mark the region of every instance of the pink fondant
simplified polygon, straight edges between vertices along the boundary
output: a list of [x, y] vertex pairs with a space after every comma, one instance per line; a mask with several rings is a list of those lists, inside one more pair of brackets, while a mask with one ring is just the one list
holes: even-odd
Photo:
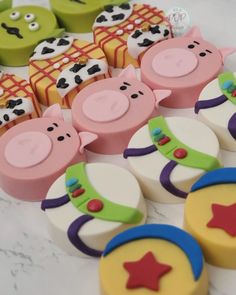
[[223, 62], [224, 64], [224, 62], [227, 57], [228, 56], [234, 53], [235, 51], [236, 53], [236, 48], [231, 47], [229, 48], [220, 48], [219, 51], [221, 54]]
[[158, 108], [160, 102], [165, 99], [171, 95], [172, 91], [168, 89], [165, 89], [161, 90], [154, 90], [153, 92], [155, 96], [156, 100], [156, 107]]
[[33, 201], [44, 199], [50, 186], [59, 176], [63, 174], [68, 166], [85, 160], [85, 154], [81, 152], [86, 144], [92, 141], [91, 137], [78, 134], [76, 130], [69, 124], [63, 121], [58, 111], [57, 107], [53, 106], [54, 112], [50, 106], [50, 112], [46, 110], [46, 116], [21, 123], [8, 130], [0, 139], [0, 187], [11, 196], [24, 200]]
[[63, 114], [61, 108], [59, 104], [55, 104], [47, 108], [43, 114], [43, 117], [46, 118], [57, 118], [61, 120], [64, 120]]
[[26, 168], [34, 166], [40, 163], [47, 158], [51, 151], [52, 147], [52, 142], [48, 136], [41, 132], [34, 132], [24, 132], [12, 138], [8, 143], [5, 148], [5, 157], [8, 163], [14, 167], [22, 168]]
[[[228, 54], [232, 53], [232, 50], [224, 51], [218, 50], [215, 46], [201, 38], [199, 29], [194, 27], [183, 37], [169, 39], [152, 46], [144, 55], [141, 62], [141, 78], [143, 82], [153, 89], [169, 89], [173, 92], [169, 97], [161, 101], [160, 105], [173, 108], [184, 108], [193, 107], [198, 99], [200, 93], [207, 83], [214, 79], [221, 72], [223, 65], [224, 52]], [[167, 62], [158, 59], [159, 56], [163, 57], [163, 52], [176, 52], [176, 48], [180, 50], [180, 58], [174, 53], [173, 63], [169, 61]]]
[[119, 76], [117, 77], [120, 77], [130, 79], [135, 79], [133, 80], [137, 79], [137, 74], [135, 69], [133, 65], [130, 65], [128, 66], [120, 72]]
[[103, 90], [95, 93], [89, 96], [84, 102], [82, 107], [85, 115], [91, 120], [97, 122], [108, 122], [113, 121], [118, 119], [122, 116], [128, 111], [129, 105], [129, 99], [125, 95], [118, 91], [108, 90]]
[[95, 141], [96, 139], [97, 141], [98, 136], [96, 134], [89, 132], [81, 132], [79, 133], [80, 143], [81, 141], [80, 148], [80, 153], [83, 153], [84, 151], [85, 146], [86, 146]]
[[[94, 152], [105, 154], [115, 154], [122, 153], [127, 146], [130, 139], [133, 134], [152, 117], [156, 115], [156, 97], [152, 90], [143, 83], [136, 79], [135, 74], [130, 65], [119, 77], [101, 80], [89, 85], [80, 92], [75, 99], [72, 105], [72, 116], [73, 124], [78, 131], [85, 130], [94, 133], [98, 135], [98, 139], [90, 144], [89, 143], [88, 149]], [[96, 93], [105, 93], [105, 98], [102, 98], [102, 102], [100, 106], [94, 103], [97, 97]], [[95, 94], [95, 99], [93, 98]]]
[[199, 27], [195, 26], [191, 27], [184, 35], [184, 37], [197, 38], [203, 39], [201, 32]]
[[152, 65], [154, 72], [164, 77], [181, 77], [186, 75], [192, 72], [196, 68], [198, 64], [198, 60], [194, 53], [182, 48], [169, 48], [171, 49], [166, 49], [157, 54], [153, 59], [152, 64]]

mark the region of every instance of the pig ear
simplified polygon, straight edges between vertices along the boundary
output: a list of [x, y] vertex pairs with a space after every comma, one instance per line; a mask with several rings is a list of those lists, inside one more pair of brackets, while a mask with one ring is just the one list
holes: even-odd
[[154, 90], [153, 92], [155, 96], [156, 102], [155, 106], [156, 105], [157, 108], [159, 106], [159, 102], [163, 100], [171, 95], [172, 91], [168, 89], [164, 89], [162, 90]]
[[219, 51], [222, 57], [223, 62], [223, 64], [227, 56], [233, 54], [236, 50], [236, 48], [232, 48], [234, 47], [230, 48], [220, 48]]
[[188, 31], [188, 32], [184, 34], [184, 37], [190, 37], [203, 39], [201, 32], [199, 28], [200, 27], [194, 26]]
[[133, 65], [128, 65], [119, 75], [118, 77], [123, 77], [125, 78], [137, 80], [137, 74], [135, 69]]
[[43, 113], [43, 117], [46, 118], [56, 118], [60, 120], [64, 121], [64, 119], [61, 108], [59, 104], [55, 104], [53, 105], [46, 109], [47, 110]]
[[95, 134], [90, 132], [81, 132], [77, 135], [79, 136], [81, 142], [80, 147], [80, 153], [83, 153], [84, 151], [84, 147], [89, 144], [96, 140], [99, 137]]

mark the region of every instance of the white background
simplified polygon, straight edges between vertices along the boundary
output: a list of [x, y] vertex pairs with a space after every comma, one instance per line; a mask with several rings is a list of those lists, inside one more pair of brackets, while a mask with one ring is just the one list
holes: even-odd
[[[67, 255], [54, 245], [48, 233], [46, 216], [41, 212], [39, 203], [26, 203], [11, 198], [0, 190], [0, 295], [31, 295], [65, 295], [99, 295], [98, 276], [98, 260], [90, 259], [82, 259]], [[146, 0], [145, 3], [157, 6], [165, 10], [175, 6], [183, 7], [188, 10], [192, 23], [200, 27], [205, 38], [219, 47], [236, 46], [236, 0]], [[236, 271], [226, 270], [208, 266], [210, 281], [210, 295], [236, 295]], [[163, 205], [147, 202], [149, 213], [148, 222], [165, 223], [181, 226], [183, 215], [183, 205]], [[111, 162], [126, 167], [126, 163], [121, 156], [101, 156], [89, 153], [89, 161], [100, 161]], [[192, 109], [178, 110], [160, 109], [164, 115], [180, 115], [194, 117]], [[222, 157], [226, 166], [236, 166], [236, 157], [234, 153], [222, 151]], [[14, 5], [31, 4], [48, 5], [48, 0], [15, 0]], [[8, 68], [7, 71], [27, 78], [27, 68]], [[236, 54], [227, 59], [226, 68], [234, 71], [236, 67]], [[78, 35], [82, 39], [91, 40], [91, 34]], [[67, 110], [64, 114], [69, 121], [70, 114]]]

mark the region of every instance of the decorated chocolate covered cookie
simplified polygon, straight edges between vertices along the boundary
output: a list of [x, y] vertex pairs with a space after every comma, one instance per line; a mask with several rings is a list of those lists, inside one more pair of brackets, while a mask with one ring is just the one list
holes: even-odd
[[43, 117], [26, 121], [13, 127], [4, 134], [0, 139], [0, 187], [11, 196], [24, 200], [32, 201], [44, 199], [50, 186], [60, 175], [64, 173], [67, 167], [72, 164], [85, 160], [84, 148], [87, 144], [96, 139], [96, 135], [86, 132], [77, 133], [75, 129], [69, 124], [64, 122], [60, 107], [59, 105], [53, 105], [44, 112]]
[[128, 159], [128, 162], [132, 171], [139, 181], [145, 197], [157, 202], [166, 203], [174, 203], [184, 201], [194, 182], [200, 178], [206, 172], [220, 167], [219, 156], [219, 144], [216, 136], [207, 126], [197, 120], [180, 117], [171, 117], [165, 118], [161, 116], [149, 120], [148, 124], [139, 129], [133, 136], [130, 141], [128, 147], [124, 152], [124, 157]]
[[99, 153], [106, 154], [115, 154], [122, 153], [134, 132], [144, 124], [146, 123], [148, 119], [156, 114], [156, 109], [160, 100], [171, 94], [168, 90], [158, 90], [152, 91], [144, 84], [137, 79], [134, 67], [130, 65], [120, 73], [119, 77], [112, 78], [99, 81], [92, 84], [83, 89], [77, 96], [72, 105], [72, 116], [73, 124], [78, 131], [85, 130], [92, 132], [98, 135], [98, 140], [88, 146], [89, 150]]
[[167, 295], [177, 294], [186, 295], [208, 295], [208, 278], [205, 263], [201, 249], [197, 242], [189, 234], [178, 228], [170, 225], [148, 224], [129, 229], [118, 235], [109, 242], [104, 251], [100, 263], [100, 278], [101, 294], [106, 295], [150, 295], [154, 294]]
[[0, 70], [0, 135], [1, 135], [10, 128], [15, 125], [23, 121], [30, 119], [40, 117], [41, 113], [40, 107], [34, 94], [29, 83], [25, 80], [12, 74], [8, 74], [4, 73]]
[[33, 51], [33, 50], [38, 43], [45, 38], [58, 37], [64, 32], [64, 29], [59, 29], [57, 23], [56, 18], [52, 12], [40, 6], [19, 6], [5, 11], [0, 14], [0, 64], [8, 66], [23, 66], [28, 64], [29, 58]]
[[30, 61], [29, 68], [30, 80], [31, 84], [41, 103], [47, 106], [58, 102], [63, 108], [70, 108], [74, 98], [80, 91], [83, 88], [89, 84], [101, 79], [109, 77], [109, 73], [106, 58], [102, 50], [96, 45], [87, 41], [77, 40], [72, 37], [67, 36], [60, 38], [51, 38], [44, 41], [36, 47]]
[[92, 26], [97, 15], [103, 10], [105, 6], [110, 5], [120, 4], [128, 1], [126, 0], [50, 0], [53, 12], [55, 13], [61, 26], [65, 28], [67, 32], [81, 33], [92, 32]]
[[167, 88], [172, 90], [172, 95], [168, 98], [162, 101], [163, 106], [175, 108], [184, 108], [193, 107], [198, 98], [201, 91], [207, 83], [216, 77], [222, 69], [225, 58], [230, 54], [235, 51], [235, 48], [226, 48], [218, 49], [211, 43], [203, 39], [199, 30], [197, 27], [194, 27], [182, 37], [166, 40], [153, 46], [150, 50], [147, 51], [142, 60], [141, 67], [141, 75], [143, 82], [150, 86], [152, 88]]
[[195, 106], [195, 111], [198, 115], [198, 118], [212, 129], [216, 134], [219, 140], [220, 144], [222, 148], [231, 151], [236, 151], [236, 81], [235, 74], [231, 72], [226, 72], [221, 74], [204, 88], [201, 93], [198, 101]]
[[104, 51], [107, 57], [109, 64], [118, 68], [124, 68], [130, 64], [134, 65], [135, 67], [139, 67], [142, 56], [145, 51], [154, 44], [171, 37], [171, 32], [169, 23], [165, 17], [164, 12], [158, 8], [143, 4], [138, 4], [124, 3], [118, 6], [114, 6], [110, 5], [106, 6], [104, 11], [99, 14], [94, 22], [93, 29], [95, 43], [99, 45]]
[[216, 266], [227, 268], [236, 269], [236, 193], [236, 168], [221, 168], [206, 174], [195, 183], [192, 188], [190, 193], [187, 198], [185, 206], [184, 227], [189, 232], [198, 240], [203, 250], [207, 262]]
[[146, 209], [144, 200], [139, 186], [134, 176], [124, 169], [110, 164], [100, 163], [84, 164], [86, 163], [80, 163], [69, 167], [64, 174], [55, 181], [50, 188], [46, 198], [42, 203], [42, 209], [45, 211], [49, 221], [51, 235], [54, 241], [68, 253], [83, 256], [85, 255], [95, 257], [101, 256], [107, 242], [118, 233], [128, 228], [145, 222], [146, 214]]

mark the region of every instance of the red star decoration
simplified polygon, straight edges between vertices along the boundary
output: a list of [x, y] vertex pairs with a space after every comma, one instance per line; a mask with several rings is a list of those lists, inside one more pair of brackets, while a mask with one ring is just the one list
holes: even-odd
[[212, 219], [208, 222], [207, 226], [211, 228], [218, 228], [222, 229], [227, 233], [233, 237], [236, 237], [236, 203], [233, 204], [228, 206], [226, 206], [218, 204], [212, 204], [212, 209], [213, 215]]
[[161, 277], [173, 269], [172, 268], [171, 266], [159, 263], [155, 258], [152, 252], [147, 252], [141, 259], [137, 261], [130, 262], [126, 262], [123, 264], [124, 268], [128, 271], [129, 275], [129, 278], [127, 282], [126, 287], [129, 289], [133, 289], [142, 287], [156, 291], [159, 291], [159, 281]]

